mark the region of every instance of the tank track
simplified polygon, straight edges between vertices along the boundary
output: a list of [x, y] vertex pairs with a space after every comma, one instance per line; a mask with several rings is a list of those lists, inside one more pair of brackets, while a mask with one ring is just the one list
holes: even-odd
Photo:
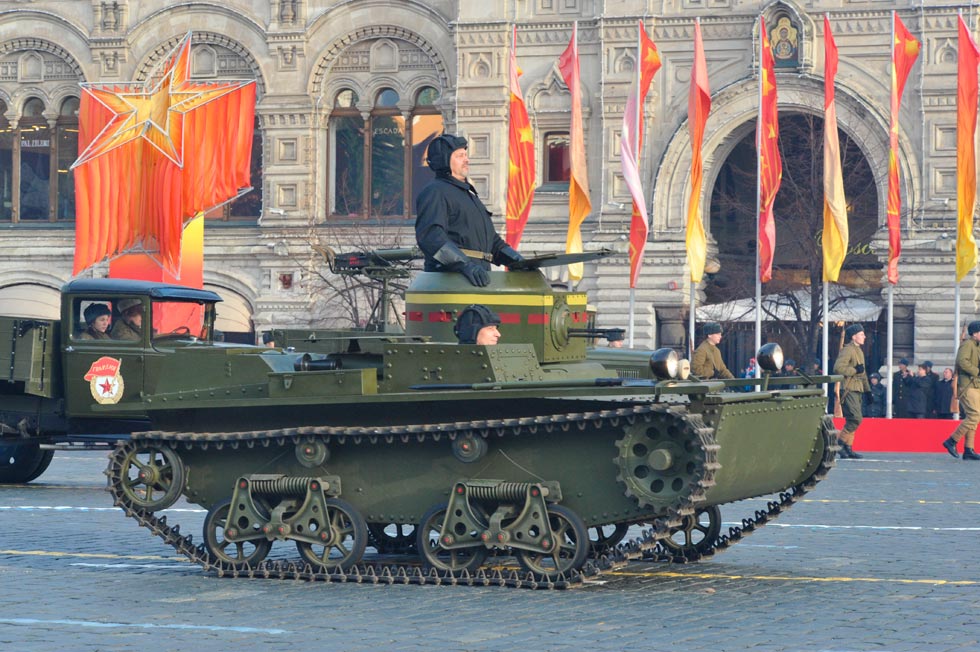
[[[381, 584], [496, 586], [539, 589], [566, 589], [640, 559], [668, 561], [694, 561], [693, 555], [680, 559], [666, 554], [660, 541], [681, 525], [684, 516], [694, 514], [713, 480], [718, 467], [712, 430], [704, 425], [699, 415], [686, 414], [686, 407], [649, 404], [597, 412], [571, 413], [514, 419], [486, 420], [426, 425], [378, 427], [336, 427], [322, 426], [225, 433], [200, 433], [153, 431], [133, 434], [131, 440], [117, 444], [105, 473], [108, 479], [107, 488], [115, 504], [144, 528], [192, 562], [219, 576]], [[584, 429], [590, 423], [615, 427], [632, 424], [664, 411], [679, 415], [694, 429], [705, 460], [698, 477], [692, 478], [689, 494], [668, 509], [665, 517], [656, 520], [637, 538], [589, 559], [581, 570], [551, 581], [520, 570], [489, 568], [471, 572], [448, 573], [413, 565], [362, 563], [348, 570], [319, 570], [304, 562], [275, 560], [240, 567], [222, 562], [212, 556], [203, 543], [195, 545], [192, 536], [181, 534], [179, 525], [169, 525], [166, 517], [132, 506], [123, 491], [124, 461], [127, 454], [146, 442], [157, 442], [170, 447], [230, 448], [281, 445], [320, 438], [390, 444], [475, 434], [483, 437], [532, 435], [538, 432], [566, 431], [574, 427]], [[823, 477], [832, 464], [837, 448], [835, 443], [833, 450], [826, 453], [818, 471], [808, 480], [786, 494], [765, 513], [757, 512], [754, 518], [743, 520], [741, 527], [713, 543], [710, 550], [700, 553], [697, 558], [707, 556], [734, 543], [786, 510]]]

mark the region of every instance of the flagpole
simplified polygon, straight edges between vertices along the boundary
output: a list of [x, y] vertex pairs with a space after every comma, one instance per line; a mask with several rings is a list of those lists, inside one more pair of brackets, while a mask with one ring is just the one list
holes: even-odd
[[952, 352], [953, 350], [953, 357], [955, 360], [960, 340], [960, 328], [961, 294], [960, 296], [961, 289], [959, 281], [955, 281], [954, 306], [953, 343]]
[[[755, 331], [755, 344], [754, 351], [758, 352], [761, 347], [762, 301], [760, 268], [761, 262], [760, 249], [761, 243], [759, 230], [760, 224], [761, 202], [761, 177], [762, 167], [761, 144], [761, 136], [763, 89], [763, 47], [764, 39], [761, 30], [762, 24], [760, 20], [759, 49], [759, 79], [757, 129], [756, 137], [757, 153], [757, 171], [756, 211], [755, 215], [757, 242], [755, 272], [755, 300], [756, 308]], [[755, 374], [757, 378], [761, 376], [760, 365], [756, 364]]]
[[[893, 383], [894, 379], [893, 372], [894, 343], [893, 336], [894, 327], [893, 320], [893, 292], [894, 286], [889, 279], [887, 298], [887, 354], [888, 376], [889, 380], [886, 393], [886, 418], [892, 418]], [[890, 47], [892, 51], [890, 58], [891, 77], [891, 91], [893, 97], [896, 92], [895, 86], [896, 82], [895, 59], [894, 53], [895, 43], [895, 19], [896, 13], [893, 9], [891, 25], [891, 32]], [[891, 116], [889, 121], [894, 121], [896, 116]]]
[[[639, 151], [640, 143], [639, 135], [642, 110], [641, 106], [643, 98], [640, 97], [640, 85], [642, 62], [642, 46], [639, 26], [638, 24], [636, 43], [637, 58], [634, 68], [634, 82], [637, 94], [635, 112], [635, 127], [633, 136], [633, 150], [638, 169], [641, 155]], [[634, 345], [635, 321], [635, 287], [631, 281], [629, 295], [629, 320], [628, 324], [629, 336], [628, 345], [632, 349]], [[632, 221], [632, 206], [630, 215]], [[637, 256], [643, 256], [638, 251]], [[643, 261], [638, 261], [639, 265]]]
[[[823, 283], [822, 295], [823, 313], [823, 321], [822, 344], [821, 369], [824, 374], [828, 374], [828, 366], [829, 358], [828, 354], [829, 346], [829, 299], [828, 294], [829, 282], [825, 280]], [[829, 396], [829, 384], [824, 382], [824, 393], [825, 397]]]

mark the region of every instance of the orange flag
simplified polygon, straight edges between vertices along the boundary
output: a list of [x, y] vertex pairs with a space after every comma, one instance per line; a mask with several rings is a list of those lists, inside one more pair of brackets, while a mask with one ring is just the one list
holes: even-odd
[[782, 168], [779, 149], [777, 93], [772, 50], [764, 20], [760, 16], [760, 62], [760, 102], [759, 119], [757, 125], [757, 145], [759, 161], [759, 228], [758, 232], [759, 260], [759, 279], [764, 283], [771, 280], [775, 243], [775, 226], [773, 212], [773, 204], [781, 182]]
[[976, 187], [977, 181], [975, 143], [978, 99], [978, 67], [980, 63], [980, 52], [961, 14], [959, 18], [957, 100], [957, 197], [958, 223], [956, 265], [956, 279], [959, 283], [977, 264], [977, 248], [973, 233], [974, 214], [976, 203]]
[[889, 235], [889, 255], [887, 276], [890, 283], [898, 284], [898, 261], [901, 253], [900, 222], [901, 204], [898, 163], [898, 117], [901, 98], [908, 75], [918, 56], [921, 44], [908, 31], [895, 11], [893, 11], [893, 27], [894, 37], [891, 67], [890, 141], [888, 181], [887, 220]]
[[700, 212], [700, 201], [703, 177], [702, 146], [704, 132], [711, 106], [711, 100], [700, 23], [698, 19], [695, 24], [694, 60], [691, 75], [688, 110], [688, 122], [692, 152], [691, 177], [691, 190], [689, 198], [686, 231], [686, 246], [692, 284], [701, 282], [706, 259], [706, 236]]
[[[588, 181], [581, 106], [581, 95], [576, 21], [573, 26], [571, 41], [559, 59], [559, 69], [567, 86], [571, 93], [571, 118], [570, 133], [571, 147], [570, 151], [571, 175], [569, 186], [569, 225], [566, 243], [566, 253], [581, 253], [583, 249], [580, 227], [586, 217], [592, 210]], [[581, 262], [568, 265], [570, 279], [574, 281], [581, 280], [585, 269]]]
[[517, 63], [516, 56], [516, 25], [513, 32], [510, 66], [510, 94], [508, 187], [506, 206], [506, 241], [512, 248], [518, 248], [526, 224], [533, 199], [535, 176], [535, 156], [533, 135], [524, 100], [518, 80], [522, 72]]
[[838, 66], [838, 50], [831, 31], [829, 19], [825, 14], [824, 19], [825, 60], [825, 109], [823, 165], [824, 180], [823, 231], [822, 239], [823, 259], [823, 280], [836, 282], [847, 252], [849, 235], [837, 123], [834, 82]]
[[83, 83], [79, 114], [79, 158], [74, 162], [76, 197], [76, 242], [74, 275], [104, 259], [129, 251], [140, 251], [153, 255], [169, 272], [176, 272], [180, 264], [181, 235], [186, 222], [198, 214], [232, 200], [249, 190], [256, 85], [252, 81], [202, 82], [191, 80], [190, 55], [191, 37], [189, 33], [147, 82], [118, 84]]
[[[640, 20], [638, 35], [638, 88], [632, 88], [624, 116], [624, 137], [630, 133], [628, 146], [633, 148], [632, 134], [635, 134], [635, 149], [632, 161], [627, 161], [629, 157], [624, 155], [624, 177], [629, 177], [626, 168], [631, 162], [639, 182], [638, 160], [642, 143], [643, 105], [654, 75], [661, 67], [661, 60], [654, 42], [649, 38], [642, 20]], [[641, 268], [649, 231], [649, 225], [645, 207], [642, 211], [635, 197], [632, 203], [632, 212], [629, 243], [630, 273], [630, 288], [634, 288]], [[639, 202], [643, 201], [641, 191]], [[638, 182], [636, 189], [640, 190]]]

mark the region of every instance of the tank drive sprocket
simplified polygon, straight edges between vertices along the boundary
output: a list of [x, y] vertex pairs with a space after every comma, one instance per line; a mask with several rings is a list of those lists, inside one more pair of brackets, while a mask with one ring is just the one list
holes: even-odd
[[711, 428], [705, 426], [700, 416], [689, 414], [682, 410], [673, 409], [665, 412], [652, 413], [624, 427], [624, 437], [616, 442], [618, 454], [614, 460], [619, 468], [618, 481], [624, 485], [626, 495], [635, 499], [641, 507], [651, 507], [668, 514], [686, 513], [692, 505], [703, 499], [704, 490], [712, 484], [714, 472], [718, 467], [714, 457], [718, 447], [713, 440]]

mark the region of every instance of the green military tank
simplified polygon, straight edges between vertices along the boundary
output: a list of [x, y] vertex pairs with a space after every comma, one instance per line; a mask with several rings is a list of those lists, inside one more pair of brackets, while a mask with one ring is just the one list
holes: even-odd
[[[524, 271], [492, 272], [490, 286], [476, 289], [457, 274], [418, 273], [405, 293], [405, 332], [351, 331], [276, 331], [276, 349], [214, 342], [215, 294], [173, 286], [109, 280], [77, 280], [64, 287], [61, 369], [64, 399], [64, 436], [83, 433], [117, 441], [106, 472], [112, 498], [128, 515], [189, 559], [221, 574], [356, 581], [422, 583], [454, 582], [559, 587], [634, 559], [694, 560], [726, 547], [791, 506], [828, 473], [838, 448], [820, 384], [828, 377], [760, 378], [755, 392], [727, 391], [727, 382], [693, 378], [673, 351], [590, 349], [589, 340], [608, 333], [591, 327], [585, 294], [553, 290], [536, 266], [568, 262], [557, 256], [532, 257]], [[147, 329], [134, 341], [81, 339], [81, 313], [93, 301], [115, 306], [131, 298], [140, 300]], [[501, 317], [503, 338], [497, 346], [458, 344], [452, 333], [456, 316], [470, 304], [487, 305]], [[208, 511], [200, 545], [160, 513], [182, 497]], [[721, 509], [725, 504], [774, 493], [780, 497], [723, 534]], [[348, 270], [377, 266], [388, 283], [405, 252], [347, 255]], [[779, 346], [768, 344], [758, 355], [768, 372], [781, 366]], [[628, 526], [643, 523], [643, 536], [623, 543]], [[506, 555], [517, 563], [488, 565], [489, 555]]]

